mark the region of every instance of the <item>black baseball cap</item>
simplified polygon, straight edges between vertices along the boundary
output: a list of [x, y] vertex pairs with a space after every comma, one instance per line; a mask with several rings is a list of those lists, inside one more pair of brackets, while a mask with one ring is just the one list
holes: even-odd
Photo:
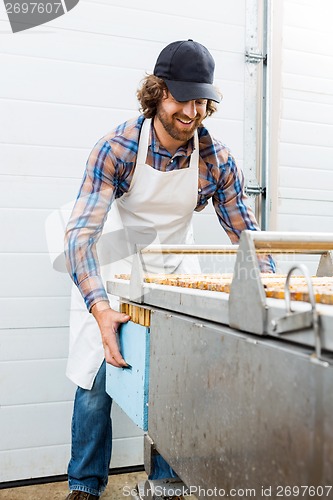
[[196, 99], [210, 99], [219, 103], [221, 99], [213, 84], [215, 64], [214, 60], [208, 49], [199, 43], [189, 39], [190, 40], [172, 42], [163, 49], [158, 58], [154, 70], [154, 75], [164, 80], [171, 94], [176, 100], [181, 102]]

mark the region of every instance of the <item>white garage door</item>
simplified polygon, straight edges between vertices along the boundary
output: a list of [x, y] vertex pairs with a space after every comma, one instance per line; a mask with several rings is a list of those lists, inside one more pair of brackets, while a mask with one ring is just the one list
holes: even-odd
[[[281, 33], [275, 47], [274, 57], [282, 63], [280, 94], [275, 105], [280, 114], [278, 135], [273, 139], [278, 141], [277, 191], [275, 228], [282, 231], [299, 231], [332, 232], [333, 224], [333, 149], [332, 145], [333, 129], [333, 50], [331, 21], [333, 14], [333, 6], [331, 0], [284, 0], [281, 4]], [[305, 256], [301, 259], [308, 265], [311, 272], [315, 273], [318, 261], [317, 257]]]

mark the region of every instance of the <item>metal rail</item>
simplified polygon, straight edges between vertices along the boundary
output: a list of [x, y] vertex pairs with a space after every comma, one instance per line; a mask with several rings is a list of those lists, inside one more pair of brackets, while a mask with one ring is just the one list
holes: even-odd
[[175, 245], [151, 245], [147, 247], [137, 246], [137, 250], [143, 254], [199, 254], [237, 254], [239, 246], [237, 245]]
[[[301, 232], [297, 233], [287, 232], [257, 231], [243, 231], [241, 238], [245, 235], [248, 239], [253, 240], [256, 253], [272, 253], [276, 254], [281, 253], [318, 254], [322, 254], [333, 250], [333, 233], [319, 233]], [[154, 245], [146, 246], [138, 245], [137, 250], [143, 254], [237, 254], [240, 245]]]
[[241, 238], [243, 236], [253, 241], [256, 252], [261, 251], [268, 251], [271, 253], [302, 253], [306, 254], [313, 253], [321, 254], [333, 250], [333, 233], [315, 233], [301, 232], [297, 233], [289, 232], [271, 232], [267, 231], [263, 232], [259, 231], [243, 231]]

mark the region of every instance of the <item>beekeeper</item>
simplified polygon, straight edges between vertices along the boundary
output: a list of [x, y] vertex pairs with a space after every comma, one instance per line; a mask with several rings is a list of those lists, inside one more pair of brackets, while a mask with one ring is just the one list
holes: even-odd
[[[112, 446], [111, 399], [105, 392], [105, 362], [120, 368], [127, 365], [119, 351], [116, 334], [119, 324], [129, 321], [129, 317], [117, 311], [116, 301], [105, 292], [105, 280], [116, 273], [130, 272], [135, 243], [185, 244], [193, 242], [192, 229], [193, 211], [202, 211], [211, 197], [219, 222], [233, 243], [238, 242], [242, 229], [259, 230], [258, 224], [252, 212], [245, 204], [243, 175], [230, 152], [220, 141], [213, 138], [202, 121], [215, 112], [222, 96], [213, 84], [215, 63], [211, 54], [204, 46], [194, 40], [175, 41], [164, 48], [158, 57], [153, 74], [145, 77], [137, 94], [142, 113], [135, 118], [119, 125], [97, 142], [89, 156], [79, 194], [67, 227], [65, 249], [67, 268], [76, 286], [72, 296], [70, 346], [67, 375], [78, 386], [75, 398], [72, 425], [72, 453], [68, 471], [70, 494], [67, 499], [97, 499], [106, 487]], [[163, 259], [151, 260], [146, 263], [148, 271], [156, 272], [192, 271], [190, 263], [183, 262], [181, 256], [169, 255]], [[262, 271], [274, 272], [274, 262], [269, 257], [261, 262]]]

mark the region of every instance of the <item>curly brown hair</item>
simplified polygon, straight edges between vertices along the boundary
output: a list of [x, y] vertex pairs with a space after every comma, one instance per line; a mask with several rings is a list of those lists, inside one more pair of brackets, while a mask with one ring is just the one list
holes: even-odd
[[[152, 75], [148, 75], [143, 79], [141, 87], [137, 90], [137, 97], [140, 104], [140, 110], [146, 118], [153, 118], [156, 114], [158, 106], [165, 93], [168, 93], [168, 88], [163, 79], [151, 74]], [[207, 108], [206, 117], [211, 115], [217, 111], [217, 103], [212, 100], [207, 100]], [[221, 93], [218, 91], [221, 96], [222, 97]]]

